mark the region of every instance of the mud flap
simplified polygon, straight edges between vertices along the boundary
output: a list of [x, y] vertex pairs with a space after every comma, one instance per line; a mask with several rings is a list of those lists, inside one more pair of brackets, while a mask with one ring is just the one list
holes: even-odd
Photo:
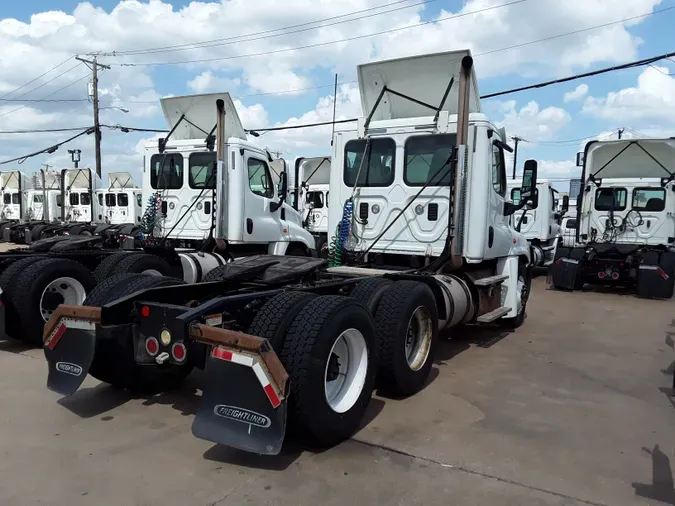
[[202, 400], [192, 426], [192, 432], [198, 438], [256, 454], [275, 455], [280, 453], [286, 433], [288, 376], [268, 342], [261, 338], [223, 329], [199, 325], [198, 335], [190, 333], [198, 341], [214, 345], [206, 362], [204, 388]]
[[77, 306], [66, 306], [60, 305], [45, 326], [44, 335], [44, 351], [48, 364], [48, 376], [47, 385], [49, 389], [65, 396], [72, 395], [80, 386], [86, 377], [93, 361], [96, 343], [96, 323], [100, 322], [100, 308]]

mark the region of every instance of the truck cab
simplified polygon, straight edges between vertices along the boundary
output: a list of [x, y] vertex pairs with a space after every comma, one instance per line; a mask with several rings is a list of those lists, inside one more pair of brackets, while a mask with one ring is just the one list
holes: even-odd
[[291, 186], [291, 194], [297, 210], [301, 212], [303, 227], [311, 233], [315, 238], [317, 246], [317, 251], [323, 251], [327, 242], [328, 230], [328, 210], [330, 194], [330, 185], [331, 159], [330, 155], [321, 157], [296, 158], [294, 162], [294, 172], [292, 181], [298, 183]]
[[[473, 71], [468, 85], [471, 89], [468, 107], [468, 148], [460, 165], [461, 174], [454, 174], [453, 154], [458, 142], [458, 85], [448, 85], [452, 75], [457, 75], [462, 57], [452, 52], [427, 56], [361, 65], [358, 70], [362, 109], [372, 113], [366, 118], [360, 118], [357, 125], [336, 125], [330, 187], [331, 202], [328, 229], [332, 233], [342, 223], [349, 223], [349, 233], [337, 238], [338, 247], [343, 253], [382, 265], [417, 267], [442, 256], [450, 224], [460, 233], [461, 255], [468, 264], [479, 264], [485, 261], [521, 255], [529, 259], [528, 241], [511, 227], [507, 203], [508, 199], [504, 152], [508, 148], [506, 134], [482, 113], [477, 85]], [[441, 105], [437, 112], [420, 103]], [[397, 93], [381, 92], [383, 83]], [[455, 208], [451, 203], [451, 193], [455, 196]]]
[[25, 214], [28, 208], [27, 191], [32, 189], [32, 182], [22, 171], [8, 171], [6, 172], [0, 172], [0, 192], [2, 200], [0, 204], [0, 219], [5, 220], [17, 221], [25, 219]]
[[578, 201], [576, 217], [576, 245], [564, 253], [560, 258], [573, 258], [576, 262], [562, 270], [554, 281], [558, 288], [579, 289], [586, 283], [609, 283], [637, 286], [637, 296], [652, 298], [668, 298], [672, 296], [675, 270], [675, 200], [671, 197], [675, 191], [675, 139], [624, 139], [607, 141], [593, 141], [587, 144], [581, 162], [583, 166], [582, 186]]
[[[538, 180], [536, 187], [533, 202], [525, 206], [524, 210], [511, 216], [511, 224], [524, 235], [530, 243], [532, 247], [534, 265], [547, 267], [553, 263], [556, 249], [560, 240], [561, 232], [560, 222], [568, 204], [562, 203], [559, 211], [556, 205], [556, 192], [550, 181]], [[520, 201], [520, 181], [509, 180], [507, 185], [513, 204], [518, 205]]]
[[113, 225], [130, 224], [139, 225], [141, 221], [143, 200], [142, 197], [142, 191], [136, 184], [132, 176], [129, 172], [112, 172], [108, 174], [108, 189], [101, 189], [96, 191], [97, 196], [98, 210], [96, 220], [99, 223], [104, 223]]
[[[153, 215], [152, 205], [159, 210], [154, 220], [153, 236], [188, 241], [194, 245], [201, 243], [213, 232], [214, 238], [226, 241], [230, 251], [253, 251], [274, 254], [285, 254], [289, 252], [308, 254], [314, 249], [314, 239], [302, 226], [301, 214], [287, 203], [287, 173], [277, 186], [271, 169], [273, 161], [266, 150], [249, 141], [228, 92], [161, 99], [162, 109], [171, 130], [168, 140], [162, 139], [146, 146], [143, 185], [145, 196], [153, 195], [153, 203], [145, 202], [145, 212]], [[215, 104], [220, 99], [224, 104], [224, 160], [218, 160], [212, 135], [217, 119]]]
[[92, 223], [97, 215], [96, 208], [96, 202], [94, 198], [95, 190], [101, 184], [97, 184], [97, 178], [90, 168], [75, 168], [73, 169], [63, 169], [61, 173], [61, 186], [62, 198], [57, 200], [57, 206], [60, 208], [62, 221], [74, 223]]

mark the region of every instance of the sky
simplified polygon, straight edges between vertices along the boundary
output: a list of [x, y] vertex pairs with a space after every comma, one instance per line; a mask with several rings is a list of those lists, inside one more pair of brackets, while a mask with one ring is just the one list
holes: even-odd
[[[47, 148], [79, 132], [4, 133], [8, 131], [88, 127], [94, 124], [88, 94], [89, 69], [73, 57], [97, 53], [99, 62], [111, 66], [100, 73], [101, 124], [156, 129], [167, 128], [158, 100], [164, 96], [227, 91], [233, 96], [244, 127], [250, 129], [330, 121], [333, 113], [333, 81], [338, 74], [337, 119], [353, 118], [362, 114], [355, 66], [370, 61], [469, 48], [474, 55], [479, 91], [486, 94], [629, 62], [675, 50], [670, 34], [675, 18], [675, 0], [445, 0], [226, 0], [209, 2], [112, 0], [81, 2], [70, 0], [25, 0], [21, 2], [1, 2], [0, 19], [0, 162]], [[675, 59], [482, 101], [483, 111], [510, 136], [520, 136], [517, 172], [528, 158], [539, 161], [540, 177], [560, 180], [580, 175], [574, 157], [588, 139], [613, 135], [621, 128], [625, 137], [675, 136]], [[157, 135], [104, 128], [102, 132], [102, 172], [131, 171], [140, 185], [144, 145]], [[286, 158], [330, 154], [330, 126], [266, 133], [256, 141]], [[21, 170], [30, 175], [46, 163], [58, 169], [73, 166], [67, 149], [82, 149], [81, 166], [94, 166], [94, 138], [87, 134], [51, 153], [29, 158], [24, 163], [0, 165], [0, 170]]]

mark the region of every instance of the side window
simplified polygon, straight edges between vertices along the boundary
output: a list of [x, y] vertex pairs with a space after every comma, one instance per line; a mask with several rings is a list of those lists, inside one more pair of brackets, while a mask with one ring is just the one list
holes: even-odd
[[90, 205], [91, 203], [90, 193], [82, 193], [80, 199], [81, 205]]
[[661, 188], [636, 188], [633, 192], [632, 208], [639, 211], [644, 211], [659, 212], [665, 210], [665, 190]]
[[118, 205], [120, 206], [127, 207], [129, 203], [128, 196], [127, 194], [121, 193], [118, 196]]
[[43, 195], [35, 194], [33, 197], [33, 202], [36, 203], [42, 203], [43, 201]]
[[361, 187], [385, 187], [390, 185], [394, 180], [395, 155], [396, 145], [392, 138], [373, 138], [366, 151], [366, 140], [352, 140], [346, 143], [345, 148], [343, 180], [346, 186], [352, 187], [355, 185], [357, 173], [359, 178], [357, 185]]
[[98, 196], [98, 201], [100, 206], [103, 206], [103, 201], [104, 197], [103, 194], [99, 193]]
[[321, 191], [311, 191], [307, 192], [306, 201], [308, 204], [313, 204], [313, 209], [319, 209], [324, 207], [323, 194]]
[[215, 172], [216, 166], [216, 152], [204, 152], [202, 153], [194, 153], [190, 155], [189, 162], [189, 187], [195, 189], [215, 189], [216, 185], [216, 176]]
[[596, 191], [595, 200], [595, 210], [604, 211], [622, 211], [626, 209], [626, 203], [627, 191], [623, 188], [601, 188]]
[[115, 207], [116, 205], [116, 195], [113, 193], [107, 193], [105, 196], [106, 206], [109, 207]]
[[7, 193], [6, 192], [3, 196], [3, 203], [6, 204], [11, 204], [11, 194]]
[[506, 196], [506, 176], [503, 153], [501, 148], [493, 145], [492, 150], [492, 182], [495, 192], [502, 196]]
[[326, 194], [326, 207], [330, 206], [329, 205], [329, 191], [327, 191]]
[[263, 161], [257, 159], [249, 158], [247, 163], [248, 169], [249, 186], [252, 192], [266, 198], [274, 198], [274, 188], [267, 164]]
[[451, 182], [451, 174], [452, 166], [449, 162], [453, 148], [456, 143], [456, 135], [438, 135], [414, 136], [407, 139], [405, 145], [405, 157], [404, 180], [408, 186], [423, 186], [428, 183], [432, 186], [449, 186]]
[[56, 206], [61, 208], [63, 200], [62, 199], [62, 195], [60, 194], [59, 193], [56, 197]]
[[137, 194], [136, 197], [136, 199], [138, 207], [142, 207], [142, 194]]
[[151, 187], [154, 189], [180, 189], [183, 185], [183, 157], [179, 154], [156, 154], [151, 157], [150, 178]]
[[20, 204], [20, 196], [18, 193], [14, 193], [13, 195], [12, 193], [12, 204]]
[[70, 205], [79, 205], [79, 194], [77, 193], [72, 193], [71, 192], [69, 202], [70, 200]]

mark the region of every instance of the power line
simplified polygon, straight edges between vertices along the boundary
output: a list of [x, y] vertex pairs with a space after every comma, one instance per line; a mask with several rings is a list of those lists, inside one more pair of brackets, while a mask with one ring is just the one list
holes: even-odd
[[80, 65], [76, 65], [72, 67], [54, 77], [50, 79], [30, 90], [25, 92], [22, 94], [14, 98], [14, 100], [24, 97], [29, 94], [39, 89], [61, 77], [66, 74], [70, 72]]
[[[145, 54], [151, 54], [164, 52], [183, 51], [213, 47], [243, 42], [247, 42], [299, 33], [373, 17], [432, 3], [438, 0], [425, 0], [417, 3], [353, 18], [315, 26], [307, 26], [375, 10], [406, 2], [410, 0], [400, 0], [391, 3], [328, 18], [265, 31], [192, 43], [138, 50], [118, 51], [111, 53], [102, 53], [101, 56], [116, 56], [123, 55], [127, 56]], [[306, 27], [300, 29], [282, 33], [272, 34], [276, 32], [288, 30], [301, 27]]]
[[0, 102], [15, 102], [38, 103], [57, 103], [76, 102], [89, 101], [86, 99], [10, 99], [0, 98]]
[[167, 62], [129, 63], [124, 63], [110, 64], [117, 66], [151, 66], [172, 65], [229, 60], [242, 58], [266, 55], [324, 46], [339, 43], [367, 38], [373, 37], [379, 35], [396, 32], [412, 28], [424, 26], [467, 16], [486, 12], [513, 5], [522, 3], [529, 0], [512, 0], [514, 1], [499, 5], [453, 15], [437, 19], [378, 32], [358, 36], [302, 46], [289, 48], [283, 48], [269, 51], [224, 57], [220, 57], [181, 61]]
[[65, 60], [33, 79], [29, 81], [17, 88], [5, 94], [1, 98], [5, 98], [11, 95], [29, 85], [56, 69], [63, 65], [69, 61], [74, 57], [72, 55]]
[[[487, 99], [532, 89], [542, 88], [553, 84], [557, 84], [588, 77], [590, 77], [614, 71], [648, 65], [657, 61], [675, 56], [675, 51], [658, 56], [614, 66], [585, 73], [531, 85], [516, 88], [481, 96], [480, 99]], [[670, 9], [675, 8], [675, 6], [668, 8]]]
[[94, 132], [94, 128], [91, 127], [59, 143], [53, 145], [47, 148], [37, 151], [36, 152], [0, 162], [0, 165], [2, 165], [14, 162], [23, 163], [26, 159], [46, 153], [50, 154], [55, 152], [59, 147], [67, 143], [72, 141], [81, 136]]
[[[42, 98], [46, 98], [66, 89], [75, 84], [89, 77], [89, 75], [86, 75], [53, 92]], [[28, 106], [27, 105], [23, 105], [15, 109], [2, 113], [0, 113], [0, 117], [8, 115], [18, 111]]]
[[0, 134], [18, 134], [41, 133], [51, 133], [73, 131], [82, 131], [91, 127], [73, 127], [71, 128], [66, 128], [44, 129], [36, 129], [14, 130], [6, 130], [4, 131], [0, 130]]

